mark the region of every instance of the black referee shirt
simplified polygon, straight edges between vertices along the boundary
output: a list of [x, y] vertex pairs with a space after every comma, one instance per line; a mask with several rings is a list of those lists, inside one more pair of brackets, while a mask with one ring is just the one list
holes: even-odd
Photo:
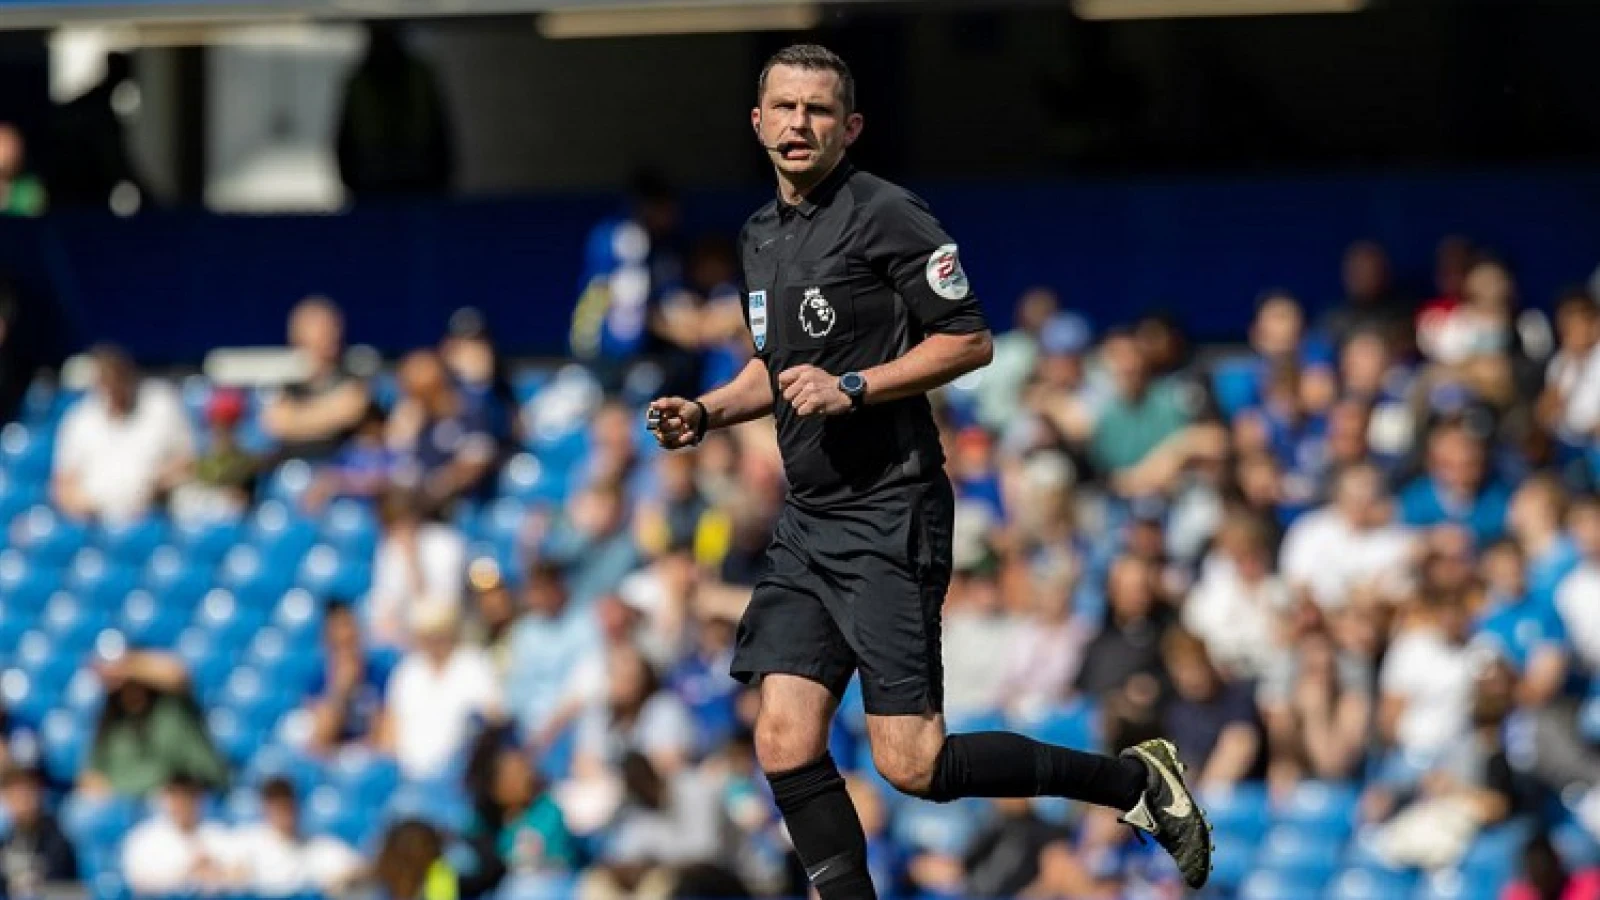
[[782, 397], [776, 378], [785, 369], [808, 363], [836, 376], [867, 369], [899, 357], [930, 333], [967, 334], [988, 328], [959, 262], [956, 246], [920, 199], [898, 186], [856, 169], [846, 159], [796, 206], [775, 199], [754, 214], [740, 234], [745, 291], [745, 314], [757, 354], [768, 367], [776, 399], [774, 414], [792, 502], [809, 509], [867, 496], [883, 488], [926, 480], [942, 467], [944, 458], [927, 399], [921, 395], [886, 403], [873, 403], [846, 415], [800, 417]]

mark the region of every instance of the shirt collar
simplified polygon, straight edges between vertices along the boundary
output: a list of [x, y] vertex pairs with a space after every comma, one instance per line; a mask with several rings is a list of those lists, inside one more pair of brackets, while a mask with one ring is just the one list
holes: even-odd
[[825, 205], [854, 170], [849, 158], [843, 157], [825, 178], [804, 195], [797, 204], [789, 204], [779, 200], [778, 207], [780, 214], [786, 218], [796, 212], [807, 219], [812, 218], [821, 205]]

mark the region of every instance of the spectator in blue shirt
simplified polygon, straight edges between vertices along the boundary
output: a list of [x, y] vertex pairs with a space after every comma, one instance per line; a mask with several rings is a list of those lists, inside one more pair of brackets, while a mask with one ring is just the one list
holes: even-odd
[[1481, 564], [1484, 584], [1484, 598], [1474, 630], [1474, 639], [1497, 652], [1519, 675], [1518, 700], [1526, 708], [1539, 708], [1547, 705], [1563, 687], [1567, 673], [1566, 632], [1553, 604], [1534, 600], [1528, 593], [1525, 574], [1525, 562], [1521, 548], [1513, 541], [1501, 539], [1484, 550]]
[[482, 407], [474, 407], [455, 384], [438, 353], [418, 350], [404, 360], [397, 375], [402, 394], [388, 421], [388, 444], [403, 456], [402, 477], [420, 492], [430, 509], [440, 509], [493, 483], [490, 476], [497, 457], [497, 445], [488, 415]]
[[635, 534], [628, 526], [623, 489], [614, 483], [602, 482], [587, 487], [570, 501], [568, 513], [555, 527], [545, 543], [542, 556], [565, 569], [572, 604], [576, 609], [587, 610], [603, 595], [615, 591], [625, 577], [638, 567], [640, 561]]
[[317, 752], [330, 752], [347, 743], [362, 741], [370, 737], [380, 715], [393, 660], [368, 652], [355, 611], [345, 604], [332, 603], [325, 613], [321, 642], [326, 664], [314, 676], [307, 693], [313, 726], [310, 747]]
[[527, 736], [543, 735], [568, 689], [571, 677], [585, 660], [600, 652], [601, 638], [597, 623], [585, 608], [571, 608], [559, 566], [542, 561], [531, 568], [523, 592], [527, 611], [512, 628], [504, 689], [508, 709]]
[[1488, 477], [1483, 441], [1463, 425], [1448, 422], [1435, 429], [1428, 440], [1427, 473], [1412, 482], [1400, 493], [1399, 502], [1402, 521], [1406, 524], [1420, 526], [1452, 524], [1467, 528], [1480, 546], [1486, 544], [1503, 535], [1511, 493], [1509, 487]]
[[676, 197], [664, 180], [652, 173], [639, 173], [631, 190], [631, 208], [626, 215], [608, 218], [597, 224], [586, 239], [579, 300], [573, 314], [570, 338], [573, 355], [590, 363], [608, 393], [620, 387], [626, 362], [655, 349], [651, 323], [662, 299], [678, 289], [683, 280], [682, 261], [672, 244], [680, 216]]
[[1249, 337], [1257, 371], [1257, 386], [1255, 400], [1258, 404], [1267, 394], [1275, 371], [1287, 365], [1300, 372], [1305, 382], [1300, 389], [1309, 413], [1323, 413], [1336, 397], [1337, 385], [1332, 348], [1318, 338], [1307, 336], [1303, 308], [1295, 297], [1285, 291], [1273, 291], [1264, 295], [1258, 303], [1256, 316], [1251, 326]]
[[481, 411], [488, 424], [490, 432], [499, 443], [508, 443], [514, 439], [518, 430], [517, 403], [503, 360], [494, 343], [484, 316], [475, 308], [463, 307], [451, 315], [439, 352], [470, 408]]
[[1527, 594], [1536, 602], [1553, 605], [1556, 589], [1565, 577], [1576, 568], [1581, 560], [1576, 545], [1562, 527], [1566, 517], [1566, 491], [1555, 477], [1545, 474], [1537, 474], [1525, 481], [1512, 497], [1507, 520], [1508, 527], [1519, 543], [1526, 560]]

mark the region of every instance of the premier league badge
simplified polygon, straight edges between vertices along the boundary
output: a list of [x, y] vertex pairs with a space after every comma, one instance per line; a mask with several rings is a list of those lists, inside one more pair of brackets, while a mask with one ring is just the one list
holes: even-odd
[[748, 305], [750, 326], [756, 350], [761, 351], [765, 349], [768, 323], [766, 290], [750, 292]]
[[835, 310], [823, 295], [819, 287], [813, 287], [805, 290], [799, 314], [803, 330], [809, 337], [816, 338], [826, 337], [833, 329], [837, 318]]

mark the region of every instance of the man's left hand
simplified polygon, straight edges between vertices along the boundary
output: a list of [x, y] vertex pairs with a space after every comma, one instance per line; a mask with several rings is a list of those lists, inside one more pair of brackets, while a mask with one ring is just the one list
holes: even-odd
[[839, 389], [837, 377], [811, 365], [801, 365], [782, 371], [778, 377], [778, 385], [786, 402], [801, 416], [828, 415], [839, 415], [850, 411], [852, 407], [851, 399]]

